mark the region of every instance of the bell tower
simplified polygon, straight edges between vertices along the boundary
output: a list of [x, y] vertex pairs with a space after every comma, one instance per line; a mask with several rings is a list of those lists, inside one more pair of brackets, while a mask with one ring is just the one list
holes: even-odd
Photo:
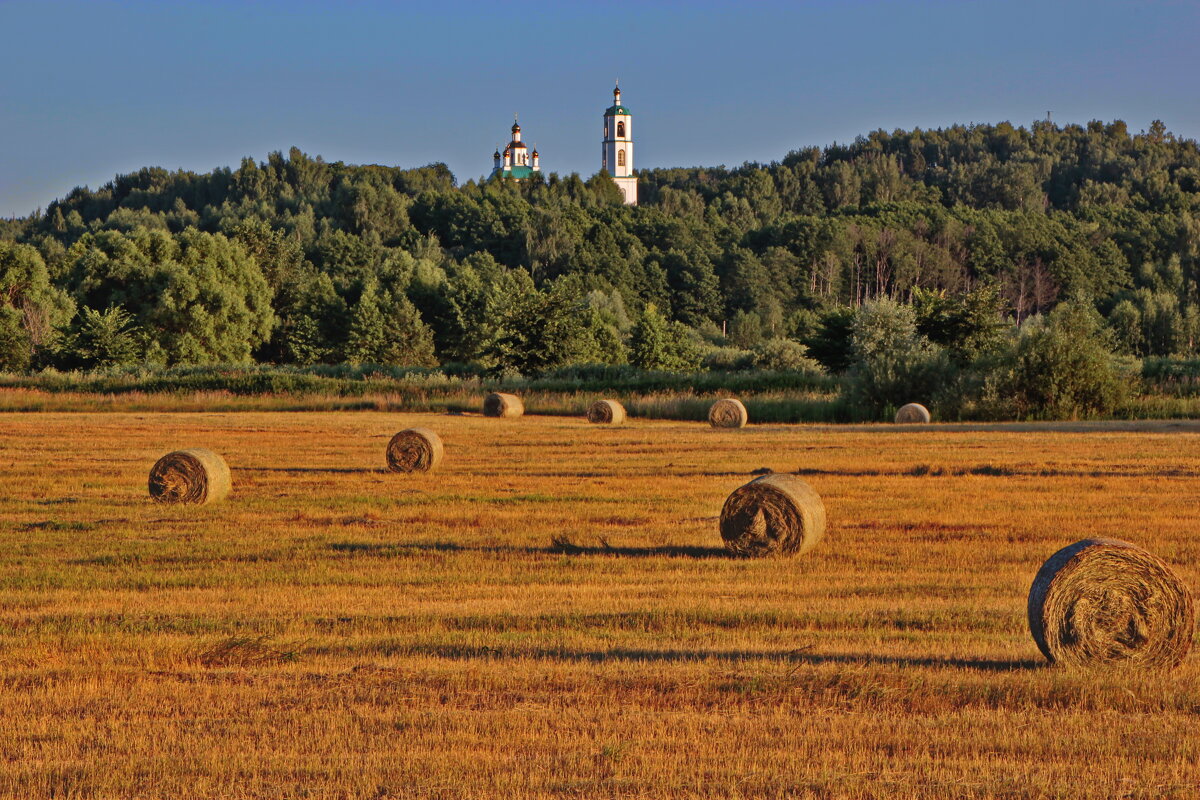
[[621, 102], [621, 91], [618, 83], [613, 92], [613, 104], [604, 114], [602, 153], [602, 168], [608, 171], [622, 192], [626, 205], [637, 205], [637, 180], [633, 172], [632, 114]]

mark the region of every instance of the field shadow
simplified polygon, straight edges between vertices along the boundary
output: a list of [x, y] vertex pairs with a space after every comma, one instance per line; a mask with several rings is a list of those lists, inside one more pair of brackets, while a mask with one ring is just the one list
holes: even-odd
[[272, 472], [296, 474], [384, 474], [389, 471], [384, 468], [349, 468], [327, 467], [239, 467], [237, 471], [242, 472]]
[[[1011, 433], [1112, 433], [1116, 432], [1147, 433], [1200, 433], [1200, 420], [1176, 420], [1099, 420], [1077, 421], [967, 422], [937, 422], [926, 424], [897, 424], [886, 422], [833, 424], [820, 423], [804, 427], [811, 432], [829, 432], [887, 434], [969, 433], [982, 432]], [[759, 431], [773, 427], [785, 429], [793, 427], [785, 423], [771, 423], [755, 426]]]
[[[525, 472], [518, 467], [516, 471], [523, 477], [540, 478], [573, 478], [577, 479], [598, 478], [607, 478], [624, 477], [626, 473], [614, 470], [605, 472], [595, 471], [567, 471], [563, 470], [551, 471], [530, 470]], [[487, 477], [494, 478], [510, 478], [514, 473], [514, 469], [500, 470], [486, 470], [482, 469], [472, 472], [477, 476], [483, 478]]]
[[129, 518], [105, 518], [96, 520], [82, 521], [43, 520], [24, 523], [18, 525], [15, 530], [22, 532], [49, 531], [54, 532], [78, 532], [91, 531], [105, 525], [122, 524], [128, 524], [133, 521]]
[[[905, 469], [882, 470], [876, 469], [842, 469], [802, 468], [781, 472], [801, 476], [886, 477], [960, 477], [965, 476], [1020, 477], [1133, 478], [1157, 477], [1162, 478], [1191, 478], [1200, 477], [1200, 471], [1178, 468], [1138, 470], [1118, 469], [1077, 469], [1012, 467], [999, 465], [943, 466], [924, 464]], [[745, 476], [745, 472], [711, 471], [671, 473], [681, 477], [728, 477]], [[756, 471], [748, 474], [767, 474]]]
[[334, 542], [327, 545], [328, 549], [339, 553], [358, 554], [376, 557], [402, 556], [425, 552], [436, 553], [492, 553], [522, 555], [553, 555], [586, 556], [590, 555], [635, 558], [665, 557], [702, 559], [707, 558], [735, 558], [722, 547], [692, 546], [687, 545], [634, 547], [613, 546], [606, 543], [595, 545], [579, 545], [563, 540], [544, 547], [505, 545], [466, 545], [442, 541], [402, 543]]
[[904, 657], [864, 654], [814, 654], [803, 650], [783, 651], [668, 650], [616, 649], [601, 651], [582, 651], [555, 649], [504, 650], [483, 646], [449, 645], [429, 645], [410, 648], [416, 654], [458, 660], [530, 659], [599, 663], [624, 661], [652, 663], [716, 661], [720, 662], [765, 661], [814, 666], [832, 664], [867, 666], [882, 665], [902, 668], [925, 667], [965, 669], [983, 672], [1012, 672], [1046, 668], [1046, 662], [1032, 659], [1009, 660], [954, 658]]
[[895, 474], [906, 474], [899, 472], [890, 472], [878, 470], [852, 470], [809, 468], [800, 468], [795, 470], [767, 471], [755, 470], [750, 472], [742, 471], [696, 471], [672, 473], [673, 475], [681, 477], [741, 477], [771, 474], [815, 475], [833, 475], [853, 477], [864, 477], [881, 476]]
[[513, 550], [510, 546], [478, 547], [470, 547], [448, 542], [384, 543], [350, 542], [334, 542], [327, 545], [328, 549], [335, 552], [353, 554], [360, 554], [385, 557], [391, 555], [402, 555], [406, 553], [425, 552], [481, 552], [494, 551], [503, 552]]
[[728, 550], [722, 547], [690, 545], [673, 545], [634, 547], [612, 545], [602, 539], [598, 545], [581, 545], [564, 538], [556, 538], [548, 548], [541, 548], [542, 552], [566, 555], [595, 555], [639, 558], [666, 557], [703, 559], [710, 558], [728, 558], [732, 557]]

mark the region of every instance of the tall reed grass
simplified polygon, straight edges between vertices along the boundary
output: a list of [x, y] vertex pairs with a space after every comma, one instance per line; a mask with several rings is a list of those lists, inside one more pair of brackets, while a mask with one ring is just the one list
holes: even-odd
[[[33, 374], [0, 374], [0, 411], [319, 411], [362, 410], [477, 413], [483, 396], [492, 390], [519, 394], [530, 414], [582, 416], [599, 395], [621, 401], [632, 417], [703, 421], [714, 398], [735, 394], [744, 402], [754, 423], [889, 421], [895, 408], [878, 413], [849, 403], [837, 378], [809, 372], [645, 372], [628, 367], [594, 366], [564, 368], [536, 378], [485, 375], [476, 368], [451, 364], [439, 369], [340, 365], [301, 367], [252, 365], [121, 369], [80, 372], [45, 371]], [[1111, 415], [1120, 419], [1200, 418], [1200, 360], [1148, 359], [1142, 365], [1142, 390]], [[940, 421], [998, 421], [995, 409], [965, 400], [952, 408], [944, 403], [934, 410]]]

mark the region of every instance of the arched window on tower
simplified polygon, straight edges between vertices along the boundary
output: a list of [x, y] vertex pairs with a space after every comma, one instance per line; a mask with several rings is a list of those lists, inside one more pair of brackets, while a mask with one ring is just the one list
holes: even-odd
[[623, 121], [619, 121], [617, 124], [617, 138], [625, 138], [625, 125]]
[[621, 167], [625, 166], [625, 151], [622, 149], [617, 151], [617, 166]]

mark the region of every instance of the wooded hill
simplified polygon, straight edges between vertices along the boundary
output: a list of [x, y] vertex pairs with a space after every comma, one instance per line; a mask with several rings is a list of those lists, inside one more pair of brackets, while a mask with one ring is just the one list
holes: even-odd
[[971, 338], [1046, 311], [1069, 297], [1102, 313], [1119, 348], [1136, 355], [1192, 354], [1200, 332], [1196, 275], [1200, 256], [1200, 152], [1195, 141], [1176, 138], [1159, 123], [1135, 135], [1121, 121], [1075, 126], [1005, 124], [873, 133], [850, 144], [794, 151], [771, 164], [641, 171], [639, 207], [625, 207], [608, 177], [548, 176], [522, 183], [457, 181], [443, 164], [411, 169], [329, 163], [294, 150], [203, 174], [146, 167], [95, 190], [80, 188], [27, 218], [0, 222], [0, 366], [9, 369], [87, 367], [126, 363], [336, 362], [427, 365], [457, 361], [530, 374], [569, 363], [632, 363], [642, 367], [691, 368], [703, 358], [726, 367], [744, 355], [770, 367], [808, 364], [804, 349], [834, 371], [850, 363], [844, 340], [857, 306], [884, 296], [912, 305], [925, 336], [968, 352]]

